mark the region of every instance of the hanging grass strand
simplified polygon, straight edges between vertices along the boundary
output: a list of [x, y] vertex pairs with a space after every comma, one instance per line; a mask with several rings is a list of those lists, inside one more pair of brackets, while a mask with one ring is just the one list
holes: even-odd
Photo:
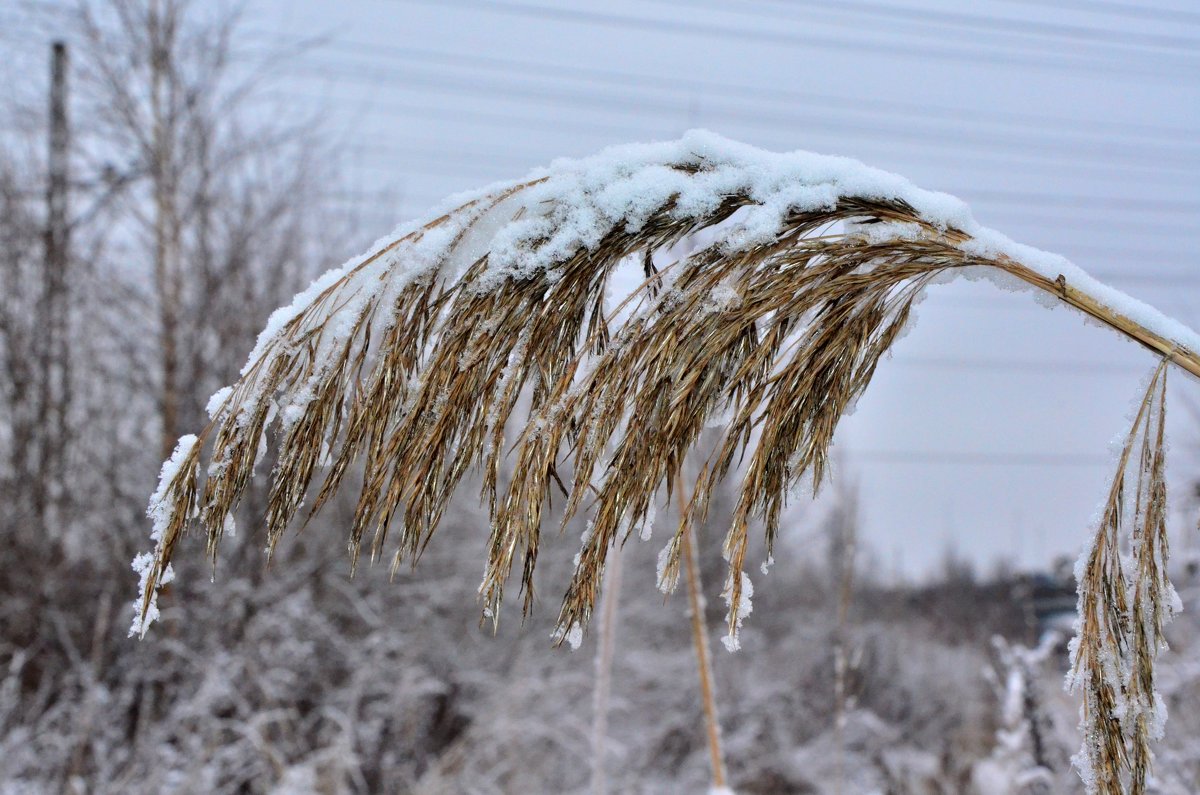
[[1167, 647], [1162, 627], [1181, 606], [1167, 576], [1168, 544], [1166, 520], [1165, 451], [1165, 409], [1167, 362], [1164, 358], [1154, 372], [1118, 459], [1117, 468], [1091, 548], [1080, 560], [1076, 574], [1079, 592], [1079, 625], [1071, 647], [1071, 670], [1068, 681], [1072, 689], [1083, 691], [1081, 726], [1085, 740], [1076, 760], [1089, 794], [1120, 795], [1128, 790], [1135, 795], [1144, 794], [1152, 757], [1150, 743], [1161, 737], [1167, 712], [1155, 688], [1154, 663], [1159, 651]]

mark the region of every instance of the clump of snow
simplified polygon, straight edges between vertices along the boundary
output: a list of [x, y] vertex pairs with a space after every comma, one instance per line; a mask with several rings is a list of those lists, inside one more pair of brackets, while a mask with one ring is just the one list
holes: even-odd
[[617, 535], [623, 544], [635, 531], [640, 540], [647, 541], [652, 537], [654, 523], [656, 516], [656, 507], [652, 499], [647, 505], [646, 511], [641, 515], [635, 515], [632, 510], [627, 511], [623, 516]]
[[556, 642], [565, 641], [570, 647], [572, 651], [579, 649], [583, 640], [583, 628], [579, 622], [575, 622], [565, 632], [560, 628], [556, 629], [551, 638]]
[[150, 539], [156, 543], [160, 542], [173, 516], [173, 502], [167, 497], [171, 485], [190, 456], [198, 440], [197, 436], [188, 434], [180, 438], [171, 456], [162, 465], [156, 490], [151, 497], [147, 509], [147, 515], [152, 521]]
[[[172, 454], [161, 466], [158, 485], [148, 504], [147, 514], [152, 524], [150, 537], [156, 546], [160, 544], [174, 517], [174, 502], [168, 497], [173, 483], [191, 456], [199, 439], [194, 435], [186, 435], [180, 438]], [[130, 636], [136, 635], [143, 636], [150, 625], [157, 619], [159, 612], [157, 605], [157, 588], [148, 594], [149, 579], [154, 562], [155, 553], [141, 553], [132, 560], [132, 569], [139, 574], [138, 595], [134, 602], [135, 615], [130, 630]], [[157, 584], [159, 589], [173, 580], [174, 573], [169, 563], [161, 574]], [[145, 602], [149, 606], [142, 616], [142, 606]]]
[[[159, 618], [160, 612], [157, 604], [158, 588], [150, 592], [148, 606], [143, 617], [142, 612], [142, 604], [148, 588], [150, 574], [153, 567], [154, 553], [140, 553], [133, 559], [131, 567], [139, 576], [138, 597], [133, 604], [135, 613], [129, 632], [129, 636], [144, 636], [150, 625]], [[168, 584], [174, 580], [174, 571], [169, 563], [160, 575], [158, 583], [159, 588]]]
[[660, 551], [657, 557], [656, 574], [656, 583], [659, 590], [665, 594], [673, 593], [678, 584], [679, 573], [677, 567], [673, 570], [669, 570], [674, 549], [676, 545], [673, 539]]
[[216, 419], [234, 390], [231, 386], [226, 386], [216, 391], [209, 399], [206, 405], [206, 413], [210, 419]]
[[1193, 351], [1200, 351], [1200, 335], [1184, 324], [1092, 277], [1076, 265], [1064, 257], [1015, 242], [998, 232], [980, 225], [972, 219], [971, 223], [960, 228], [972, 237], [959, 247], [965, 251], [984, 257], [1007, 256], [1028, 267], [1035, 272], [1052, 281], [1063, 278], [1068, 285], [1087, 294], [1109, 309], [1124, 316], [1164, 338]]
[[726, 619], [731, 625], [729, 633], [721, 639], [727, 650], [731, 652], [737, 651], [741, 648], [739, 633], [744, 620], [752, 611], [753, 584], [748, 575], [743, 571], [737, 573], [740, 577], [741, 590], [736, 608], [736, 616], [734, 612], [734, 581], [731, 573], [721, 594], [729, 608]]
[[871, 244], [880, 244], [900, 240], [919, 240], [924, 234], [920, 225], [910, 222], [889, 221], [876, 223], [850, 225], [847, 231], [862, 238]]
[[639, 538], [643, 541], [648, 541], [652, 538], [653, 527], [656, 517], [656, 506], [652, 500], [648, 505], [647, 510], [641, 520], [639, 528]]
[[709, 313], [719, 313], [736, 308], [741, 304], [742, 299], [741, 294], [732, 278], [726, 278], [711, 290], [703, 309]]
[[962, 226], [972, 219], [964, 203], [950, 196], [919, 190], [899, 176], [867, 167], [850, 159], [799, 152], [776, 154], [737, 143], [705, 131], [690, 131], [677, 141], [613, 147], [588, 158], [555, 160], [548, 169], [533, 172], [526, 178], [544, 180], [522, 192], [523, 215], [497, 231], [490, 250], [488, 287], [497, 286], [507, 278], [524, 277], [550, 269], [582, 249], [592, 250], [613, 230], [638, 231], [652, 214], [671, 204], [671, 214], [679, 219], [700, 218], [715, 211], [729, 194], [744, 194], [754, 201], [722, 235], [720, 242], [733, 251], [773, 240], [790, 212], [831, 208], [841, 197], [853, 195], [879, 199], [901, 198], [918, 207], [935, 226]]

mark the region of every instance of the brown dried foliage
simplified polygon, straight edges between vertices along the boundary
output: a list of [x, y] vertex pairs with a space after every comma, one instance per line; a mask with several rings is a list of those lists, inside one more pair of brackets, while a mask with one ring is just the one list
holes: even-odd
[[[268, 550], [273, 550], [305, 500], [325, 453], [333, 456], [308, 514], [319, 511], [357, 462], [363, 467], [363, 483], [349, 537], [354, 560], [368, 534], [371, 557], [382, 555], [389, 528], [399, 528], [394, 562], [415, 559], [429, 541], [459, 483], [472, 467], [482, 471], [483, 497], [491, 516], [488, 564], [481, 592], [489, 608], [498, 609], [510, 570], [519, 559], [525, 610], [530, 608], [544, 512], [554, 489], [566, 494], [561, 526], [586, 509], [592, 528], [561, 610], [560, 626], [587, 625], [608, 551], [646, 512], [660, 489], [670, 490], [682, 462], [714, 414], [727, 411], [731, 419], [720, 443], [704, 464], [688, 506], [690, 520], [702, 521], [713, 487], [736, 469], [742, 485], [724, 547], [732, 570], [743, 569], [750, 523], [761, 520], [771, 545], [788, 491], [806, 474], [820, 484], [837, 420], [862, 391], [907, 319], [915, 298], [930, 280], [946, 269], [995, 263], [963, 253], [956, 240], [927, 224], [903, 203], [847, 198], [828, 210], [794, 213], [772, 243], [732, 253], [715, 244], [658, 267], [662, 253], [697, 231], [724, 222], [752, 200], [731, 195], [718, 210], [701, 219], [678, 219], [665, 207], [636, 233], [616, 229], [595, 250], [581, 250], [550, 273], [511, 279], [497, 290], [477, 289], [488, 262], [484, 256], [451, 284], [435, 271], [401, 290], [392, 308], [370, 304], [330, 364], [314, 360], [325, 315], [340, 297], [335, 284], [294, 320], [239, 383], [201, 439], [213, 437], [198, 513], [214, 556], [228, 515], [249, 483], [275, 394], [317, 377], [302, 416], [279, 438], [266, 519]], [[167, 495], [180, 509], [159, 547], [152, 582], [165, 565], [192, 515], [201, 445], [197, 445]], [[643, 307], [613, 330], [602, 297], [614, 270], [627, 256], [640, 258], [647, 277], [631, 299]], [[872, 242], [866, 234], [822, 233], [848, 220], [861, 227], [884, 221], [916, 222], [928, 233], [923, 239]], [[370, 339], [371, 318], [386, 310], [397, 317], [382, 339]], [[531, 400], [512, 440], [505, 437], [506, 426], [523, 392]], [[515, 474], [502, 484], [501, 461], [507, 454]], [[671, 570], [678, 567], [678, 538], [674, 539]], [[713, 301], [716, 288], [738, 299]]]

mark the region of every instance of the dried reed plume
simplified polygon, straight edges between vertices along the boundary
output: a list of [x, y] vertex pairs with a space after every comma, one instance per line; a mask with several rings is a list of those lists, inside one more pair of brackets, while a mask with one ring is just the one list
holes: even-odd
[[[673, 494], [685, 459], [707, 427], [721, 426], [722, 438], [700, 462], [681, 521], [660, 557], [660, 585], [669, 590], [678, 579], [686, 529], [704, 521], [714, 489], [725, 477], [737, 478], [737, 498], [722, 550], [728, 561], [729, 646], [748, 607], [747, 547], [752, 523], [762, 525], [769, 554], [788, 495], [806, 477], [816, 490], [826, 475], [833, 432], [904, 328], [926, 286], [965, 271], [1033, 286], [1121, 332], [1199, 376], [1196, 335], [1094, 281], [1065, 260], [1019, 246], [975, 223], [961, 203], [844, 159], [764, 153], [700, 132], [674, 143], [618, 148], [586, 160], [559, 162], [527, 179], [483, 191], [432, 220], [403, 229], [369, 254], [326, 276], [273, 317], [236, 385], [213, 396], [210, 425], [196, 437], [185, 437], [165, 467], [151, 506], [156, 550], [134, 562], [143, 579], [134, 631], [145, 633], [176, 547], [191, 523], [204, 527], [213, 563], [228, 520], [269, 443], [276, 451], [265, 520], [268, 556], [308, 499], [307, 517], [321, 509], [356, 466], [363, 482], [349, 532], [350, 559], [356, 563], [364, 543], [374, 561], [394, 534], [392, 567], [420, 557], [465, 474], [479, 471], [491, 528], [481, 594], [485, 616], [497, 620], [510, 571], [517, 565], [525, 613], [531, 608], [544, 514], [555, 491], [564, 497], [559, 529], [583, 513], [588, 527], [558, 617], [558, 638], [577, 643], [592, 613], [609, 551], [645, 523], [657, 499]], [[1122, 569], [1114, 541], [1127, 503], [1118, 484], [1080, 588], [1084, 624], [1076, 661], [1097, 733], [1088, 737], [1092, 770], [1132, 770], [1135, 783], [1144, 779], [1151, 658], [1161, 639], [1165, 577], [1160, 407], [1157, 430], [1140, 458], [1134, 573]], [[614, 273], [638, 262], [641, 282], [618, 307], [605, 302]], [[1119, 720], [1111, 715], [1119, 686], [1132, 706]], [[685, 239], [710, 241], [698, 250], [676, 255]], [[1129, 581], [1155, 586], [1126, 590]]]
[[1123, 774], [1128, 773], [1131, 792], [1144, 793], [1151, 760], [1150, 741], [1161, 738], [1166, 709], [1155, 689], [1154, 662], [1159, 650], [1166, 647], [1163, 624], [1182, 607], [1167, 577], [1168, 541], [1166, 519], [1165, 452], [1166, 360], [1155, 370], [1119, 456], [1117, 468], [1091, 549], [1077, 564], [1076, 578], [1079, 586], [1079, 631], [1071, 646], [1071, 670], [1067, 684], [1083, 691], [1083, 746], [1075, 761], [1091, 793], [1124, 793]]

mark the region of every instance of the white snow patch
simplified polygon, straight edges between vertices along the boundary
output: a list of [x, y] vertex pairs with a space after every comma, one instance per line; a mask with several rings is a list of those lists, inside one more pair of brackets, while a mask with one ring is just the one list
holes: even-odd
[[210, 419], [215, 419], [234, 390], [231, 386], [226, 386], [216, 391], [209, 399], [206, 405], [206, 413]]
[[729, 609], [726, 620], [731, 623], [730, 633], [720, 639], [730, 653], [741, 649], [739, 634], [743, 621], [752, 611], [753, 584], [748, 575], [743, 570], [740, 574], [741, 590], [735, 616], [733, 601], [733, 573], [727, 580], [722, 595]]
[[672, 550], [675, 545], [673, 541], [664, 546], [657, 556], [656, 581], [658, 589], [665, 594], [673, 593], [678, 584], [678, 572], [677, 568], [672, 574], [667, 571], [673, 553]]
[[[144, 636], [150, 625], [159, 618], [160, 612], [157, 604], [158, 588], [149, 594], [149, 603], [144, 618], [141, 614], [142, 603], [147, 591], [149, 576], [153, 567], [154, 553], [140, 553], [133, 559], [131, 567], [139, 576], [138, 598], [133, 603], [135, 614], [129, 632], [129, 636]], [[175, 575], [172, 567], [169, 563], [160, 576], [158, 584], [159, 588], [173, 581]]]
[[570, 647], [572, 651], [579, 649], [583, 640], [583, 628], [579, 622], [574, 622], [569, 629], [564, 632], [559, 628], [552, 633], [552, 637], [555, 642], [565, 640]]
[[[180, 438], [172, 454], [162, 465], [158, 485], [149, 502], [146, 512], [152, 523], [150, 538], [157, 546], [161, 545], [165, 533], [174, 518], [174, 502], [167, 497], [172, 483], [181, 471], [199, 440], [195, 435], [186, 435]], [[157, 588], [147, 595], [149, 579], [155, 557], [155, 552], [139, 553], [132, 561], [132, 569], [139, 574], [138, 595], [134, 602], [135, 614], [129, 634], [143, 636], [149, 627], [159, 616], [157, 604]], [[168, 564], [159, 577], [158, 589], [175, 579], [173, 569]], [[140, 615], [143, 602], [148, 604], [145, 616]]]
[[198, 440], [196, 436], [188, 434], [180, 438], [171, 456], [162, 465], [156, 490], [151, 497], [147, 509], [147, 515], [152, 521], [150, 539], [156, 543], [161, 541], [164, 533], [173, 516], [173, 506], [167, 495], [171, 485], [192, 452]]

